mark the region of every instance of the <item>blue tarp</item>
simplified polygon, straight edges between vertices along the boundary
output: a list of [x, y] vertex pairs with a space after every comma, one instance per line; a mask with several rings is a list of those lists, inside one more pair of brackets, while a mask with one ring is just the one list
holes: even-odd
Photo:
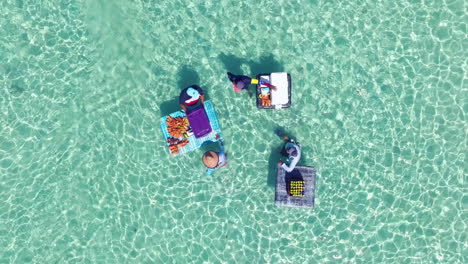
[[[215, 142], [222, 139], [222, 135], [219, 123], [211, 101], [204, 101], [204, 107], [210, 122], [212, 129], [211, 133], [205, 136], [200, 138], [196, 138], [193, 134], [188, 137], [189, 143], [185, 146], [183, 148], [179, 148], [179, 153], [172, 156], [177, 156], [197, 149], [201, 147], [204, 142], [209, 141]], [[161, 127], [166, 143], [166, 147], [170, 147], [166, 140], [171, 136], [168, 131], [166, 122], [167, 116], [165, 116], [160, 119], [161, 123]], [[187, 117], [183, 111], [178, 111], [170, 114], [169, 116], [174, 117]], [[219, 134], [220, 138], [216, 139], [216, 134]], [[178, 138], [182, 140], [186, 138]], [[168, 151], [170, 153], [169, 148]]]

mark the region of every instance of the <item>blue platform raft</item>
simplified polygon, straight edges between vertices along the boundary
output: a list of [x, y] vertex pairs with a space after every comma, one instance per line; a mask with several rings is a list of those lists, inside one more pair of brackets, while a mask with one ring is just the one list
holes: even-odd
[[313, 208], [315, 204], [315, 193], [316, 171], [315, 167], [298, 166], [290, 173], [286, 172], [281, 166], [277, 166], [277, 171], [275, 197], [275, 204], [278, 206], [303, 207], [308, 208]]
[[[179, 117], [186, 118], [186, 114], [182, 111], [178, 111], [165, 116], [160, 119], [161, 124], [160, 124], [168, 150], [171, 144], [167, 141], [175, 140], [182, 141], [186, 140], [188, 141], [183, 147], [179, 147], [177, 152], [173, 152], [169, 151], [173, 156], [177, 156], [197, 149], [201, 147], [203, 143], [209, 141], [216, 142], [222, 139], [222, 135], [219, 123], [211, 101], [204, 101], [204, 107], [210, 123], [211, 127], [211, 132], [203, 137], [198, 138], [191, 132], [190, 125], [188, 129], [188, 133], [180, 137], [174, 137], [170, 135], [166, 121], [169, 116], [173, 118]], [[218, 134], [220, 138], [216, 138], [216, 134]]]

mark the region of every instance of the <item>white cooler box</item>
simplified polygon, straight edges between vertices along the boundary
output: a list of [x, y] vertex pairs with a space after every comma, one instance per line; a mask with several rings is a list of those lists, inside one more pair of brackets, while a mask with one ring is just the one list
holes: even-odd
[[[264, 109], [287, 108], [291, 106], [291, 79], [290, 74], [284, 72], [279, 73], [261, 74], [257, 75], [257, 79], [259, 80], [259, 84], [257, 84], [257, 107]], [[276, 90], [269, 89], [269, 100], [262, 100], [262, 97], [266, 96], [266, 90], [262, 95], [262, 88], [268, 89], [265, 85], [260, 84], [262, 80], [275, 86], [276, 86]]]

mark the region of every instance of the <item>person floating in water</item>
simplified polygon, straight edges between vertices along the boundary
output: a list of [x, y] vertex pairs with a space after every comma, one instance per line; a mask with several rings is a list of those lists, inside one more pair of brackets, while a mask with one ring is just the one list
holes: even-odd
[[179, 97], [179, 101], [180, 105], [182, 108], [187, 114], [201, 107], [203, 107], [204, 101], [204, 93], [202, 89], [198, 86], [196, 85], [192, 85], [182, 90]]
[[235, 75], [229, 72], [228, 71], [227, 75], [229, 79], [232, 83], [233, 85], [234, 91], [238, 92], [244, 89], [248, 91], [250, 97], [252, 94], [250, 90], [249, 91], [249, 86], [252, 84], [257, 84], [264, 85], [274, 90], [276, 90], [275, 86], [261, 80], [260, 81], [257, 79], [251, 78], [247, 76], [241, 75]]
[[[218, 141], [219, 145], [219, 150], [218, 152], [212, 151], [206, 151], [203, 155], [202, 160], [207, 169], [206, 171], [207, 175], [212, 175], [216, 169], [218, 169], [225, 166], [228, 162], [227, 155], [224, 150], [224, 146], [222, 142], [223, 141]], [[220, 136], [217, 134], [215, 139], [219, 139]]]
[[286, 165], [282, 160], [278, 161], [278, 163], [282, 168], [288, 172], [289, 172], [293, 171], [301, 157], [301, 151], [300, 147], [295, 141], [284, 134], [278, 129], [274, 132], [283, 139], [285, 143], [283, 148], [281, 149], [281, 153], [283, 156], [287, 156], [288, 158], [289, 165]]

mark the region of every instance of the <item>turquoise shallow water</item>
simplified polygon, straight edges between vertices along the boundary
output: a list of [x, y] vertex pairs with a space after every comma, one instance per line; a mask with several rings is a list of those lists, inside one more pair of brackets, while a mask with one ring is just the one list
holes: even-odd
[[[0, 263], [466, 263], [468, 203], [466, 188], [467, 36], [466, 2], [460, 1], [286, 1], [182, 0], [48, 1], [0, 1], [0, 249]], [[159, 126], [159, 117], [178, 109], [175, 100], [181, 88], [198, 82], [215, 105], [230, 158], [229, 164], [212, 177], [205, 176], [199, 150], [174, 160], [163, 147], [164, 141]], [[303, 164], [315, 166], [318, 170], [316, 208], [312, 210], [275, 207], [274, 203], [273, 152], [281, 144], [271, 131], [278, 126], [288, 131], [303, 145]], [[226, 71], [251, 75], [263, 72], [288, 71], [294, 80], [291, 109], [271, 111], [258, 110], [245, 93], [235, 94], [224, 75]]]

